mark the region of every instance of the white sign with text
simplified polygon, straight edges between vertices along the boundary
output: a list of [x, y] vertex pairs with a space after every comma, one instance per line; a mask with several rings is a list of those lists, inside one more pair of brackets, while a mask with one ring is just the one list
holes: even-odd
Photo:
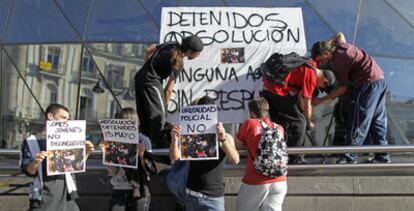
[[184, 60], [184, 70], [179, 74], [168, 109], [170, 122], [178, 122], [178, 112], [182, 106], [190, 105], [192, 101], [207, 94], [214, 99], [219, 111], [219, 120], [225, 123], [242, 123], [248, 115], [247, 102], [258, 96], [263, 85], [259, 66], [276, 51], [285, 54], [295, 52], [301, 55], [306, 55], [306, 42], [301, 8], [279, 8], [219, 7], [164, 7], [162, 11], [160, 39], [160, 43], [175, 41], [181, 42], [182, 38], [191, 35], [198, 35], [205, 45], [201, 55], [193, 60]]

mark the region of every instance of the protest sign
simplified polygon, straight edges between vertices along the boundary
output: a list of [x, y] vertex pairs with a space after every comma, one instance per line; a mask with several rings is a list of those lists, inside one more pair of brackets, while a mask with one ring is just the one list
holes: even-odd
[[132, 119], [105, 119], [99, 121], [103, 134], [104, 143], [103, 160], [103, 165], [117, 166], [129, 168], [138, 168], [138, 156], [137, 145], [139, 142], [139, 134], [138, 130], [137, 121]]
[[200, 105], [198, 106], [190, 106], [182, 107], [180, 113], [180, 118], [181, 134], [179, 143], [180, 153], [180, 160], [205, 160], [218, 159], [218, 144], [216, 132], [217, 118], [217, 105]]
[[57, 175], [61, 174], [70, 173], [85, 172], [85, 134], [86, 124], [84, 120], [71, 120], [69, 121], [47, 121], [46, 136], [47, 134], [47, 145], [46, 147], [48, 155], [47, 164], [47, 175]]
[[263, 8], [235, 7], [164, 7], [162, 11], [160, 37], [160, 43], [175, 41], [181, 42], [182, 38], [191, 35], [196, 35], [200, 37], [205, 46], [200, 56], [193, 60], [184, 60], [184, 70], [180, 72], [172, 94], [172, 98], [168, 108], [170, 122], [179, 122], [179, 111], [182, 106], [190, 105], [194, 99], [207, 95], [213, 98], [218, 108], [220, 120], [225, 123], [242, 123], [248, 116], [247, 103], [258, 95], [263, 86], [262, 77], [259, 69], [260, 65], [275, 52], [284, 54], [295, 52], [301, 55], [306, 55], [306, 42], [301, 8]]

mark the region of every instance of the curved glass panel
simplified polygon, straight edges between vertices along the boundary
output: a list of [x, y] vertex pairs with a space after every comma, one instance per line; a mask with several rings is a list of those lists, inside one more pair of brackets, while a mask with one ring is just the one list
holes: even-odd
[[91, 2], [90, 0], [57, 0], [56, 2], [62, 10], [63, 12], [69, 20], [73, 25], [78, 33], [83, 36], [85, 25], [87, 21], [88, 13], [90, 8]]
[[[380, 56], [408, 58], [414, 58], [414, 29], [410, 23], [405, 20], [394, 10], [389, 5], [382, 1], [362, 1], [360, 21], [357, 34], [356, 41], [357, 45], [373, 55]], [[407, 5], [407, 9], [414, 10], [414, 4]]]
[[[407, 143], [401, 135], [401, 130], [410, 143], [414, 143], [413, 104], [414, 94], [411, 74], [414, 62], [414, 6], [410, 0], [361, 1], [360, 17], [358, 23], [356, 17], [359, 1], [286, 0], [274, 1], [265, 0], [253, 1], [248, 0], [196, 1], [160, 1], [127, 0], [121, 1], [102, 0], [96, 1], [86, 0], [59, 0], [43, 1], [21, 0], [17, 1], [3, 0], [0, 4], [0, 43], [43, 43], [43, 45], [20, 45], [6, 46], [1, 58], [0, 77], [1, 102], [0, 123], [0, 147], [17, 148], [28, 132], [38, 132], [44, 126], [42, 109], [55, 101], [69, 107], [72, 119], [87, 119], [89, 138], [96, 143], [100, 140], [100, 129], [96, 119], [110, 118], [122, 107], [135, 107], [135, 94], [133, 77], [143, 64], [143, 51], [149, 42], [158, 42], [161, 8], [169, 6], [225, 6], [248, 7], [302, 7], [308, 50], [315, 41], [329, 38], [336, 31], [344, 32], [348, 41], [352, 43], [355, 25], [357, 27], [356, 44], [371, 54], [384, 70], [389, 90], [387, 105], [390, 122], [390, 143], [401, 144]], [[318, 130], [312, 135], [316, 141], [324, 139], [332, 104], [315, 109], [314, 117], [320, 121]], [[92, 43], [82, 52], [82, 46], [78, 44], [63, 44], [59, 42], [81, 42], [80, 33], [86, 41], [102, 41], [106, 43]], [[97, 93], [95, 87], [100, 87], [103, 91]]]
[[401, 17], [405, 19], [407, 21], [412, 25], [414, 25], [414, 18], [413, 1], [411, 0], [385, 0], [386, 3], [391, 7], [401, 14]]
[[113, 43], [101, 43], [97, 44], [90, 44], [84, 52], [83, 61], [81, 72], [82, 78], [79, 108], [79, 119], [88, 119], [88, 132], [92, 141], [97, 144], [101, 136], [101, 131], [97, 120], [109, 118], [114, 118], [115, 113], [122, 108], [130, 107], [135, 109], [135, 86], [133, 79], [136, 73], [144, 63], [143, 55], [145, 47], [149, 44], [138, 43], [136, 44], [125, 43], [121, 44]]
[[157, 42], [159, 38], [159, 29], [150, 17], [151, 14], [147, 14], [146, 12], [136, 0], [113, 1], [111, 0], [101, 0], [96, 2], [95, 8], [91, 13], [90, 23], [87, 30], [86, 39], [90, 41], [124, 42], [132, 42], [136, 41], [147, 42]]
[[158, 27], [161, 20], [161, 15], [162, 7], [170, 7], [178, 5], [176, 0], [166, 1], [160, 1], [162, 0], [154, 1], [145, 1], [139, 0], [139, 2], [148, 13], [151, 14], [152, 17], [156, 24], [157, 22], [157, 27]]
[[357, 18], [358, 4], [358, 0], [349, 0], [345, 1], [341, 0], [332, 0], [328, 1], [320, 0], [309, 0], [310, 4], [317, 12], [317, 13], [321, 15], [321, 19], [329, 23], [329, 27], [335, 32], [339, 31], [343, 32], [346, 38], [351, 42], [353, 41], [354, 35], [355, 26]]
[[414, 76], [412, 73], [414, 64], [414, 60], [394, 59], [375, 57], [375, 59], [383, 70], [387, 81], [387, 85], [393, 99], [399, 101], [404, 101], [411, 100], [414, 96], [414, 90], [412, 84], [413, 84]]
[[219, 7], [226, 6], [224, 2], [222, 1], [214, 1], [196, 0], [180, 0], [179, 2], [179, 6], [184, 7], [189, 7], [193, 6], [200, 7]]
[[333, 32], [329, 29], [328, 25], [319, 18], [310, 7], [306, 6], [302, 6], [302, 10], [304, 22], [305, 32], [307, 49], [309, 54], [313, 44], [317, 41], [326, 39], [332, 36]]
[[397, 144], [407, 144], [402, 138], [401, 132], [405, 135], [409, 143], [413, 144], [414, 140], [414, 132], [413, 127], [414, 115], [413, 111], [414, 107], [414, 92], [412, 84], [414, 77], [412, 73], [412, 68], [414, 65], [414, 60], [394, 59], [381, 58], [377, 57], [375, 59], [381, 67], [383, 69], [389, 92], [387, 96], [387, 110], [391, 126], [389, 131], [393, 141]]
[[8, 43], [43, 43], [66, 42], [75, 42], [80, 41], [79, 37], [64, 18], [55, 6], [52, 1], [42, 1], [20, 0], [14, 2], [11, 14], [10, 15], [7, 28], [4, 37], [4, 41]]
[[44, 124], [44, 116], [41, 108], [31, 94], [29, 91], [36, 92], [40, 95], [41, 91], [40, 84], [35, 82], [40, 80], [37, 68], [32, 62], [28, 62], [36, 56], [29, 51], [30, 46], [6, 46], [2, 56], [3, 62], [2, 60], [1, 97], [1, 129], [1, 146], [4, 148], [12, 148], [19, 149], [23, 141], [32, 131], [42, 131]]
[[3, 31], [5, 26], [6, 18], [7, 20], [7, 15], [8, 13], [10, 0], [2, 0], [4, 1], [0, 1], [0, 43], [3, 38]]
[[253, 5], [251, 0], [222, 0], [226, 3], [224, 4], [228, 6], [247, 7], [264, 7], [269, 6], [269, 1], [265, 0], [255, 0]]

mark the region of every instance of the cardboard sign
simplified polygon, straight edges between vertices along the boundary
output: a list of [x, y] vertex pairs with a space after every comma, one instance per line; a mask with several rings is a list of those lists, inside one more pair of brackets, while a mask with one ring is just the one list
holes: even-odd
[[99, 121], [103, 134], [104, 141], [105, 145], [103, 153], [103, 165], [126, 167], [127, 168], [138, 168], [138, 156], [137, 145], [139, 142], [139, 137], [138, 126], [136, 120], [128, 119], [105, 119]]
[[218, 159], [218, 144], [216, 132], [217, 118], [217, 109], [216, 105], [201, 105], [197, 106], [190, 106], [182, 107], [180, 113], [180, 118], [181, 134], [179, 143], [180, 153], [180, 160], [205, 160]]
[[71, 120], [69, 121], [47, 121], [47, 127], [46, 131], [47, 135], [47, 145], [46, 147], [48, 155], [47, 164], [47, 175], [56, 175], [68, 173], [76, 173], [85, 171], [85, 136], [86, 122], [83, 120]]

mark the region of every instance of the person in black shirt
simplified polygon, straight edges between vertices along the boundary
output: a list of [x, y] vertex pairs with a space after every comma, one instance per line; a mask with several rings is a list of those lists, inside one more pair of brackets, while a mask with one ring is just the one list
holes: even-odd
[[[199, 56], [203, 48], [203, 44], [200, 38], [196, 36], [184, 37], [181, 44], [177, 42], [164, 43], [157, 46], [152, 45], [147, 48], [144, 55], [146, 61], [142, 68], [137, 73], [135, 77], [136, 101], [137, 111], [140, 115], [141, 120], [140, 131], [152, 140], [154, 147], [159, 148], [169, 147], [168, 139], [162, 138], [164, 134], [169, 134], [164, 129], [166, 121], [166, 111], [178, 73], [183, 69], [183, 58], [193, 59]], [[163, 81], [168, 78], [168, 82], [163, 90]]]
[[[234, 139], [230, 134], [226, 132], [222, 122], [217, 123], [217, 134], [219, 142], [219, 155], [217, 160], [204, 160], [190, 161], [186, 191], [187, 194], [185, 203], [186, 211], [211, 210], [222, 211], [225, 211], [224, 190], [224, 180], [223, 182], [224, 173], [223, 166], [227, 159], [233, 164], [239, 164], [239, 155], [236, 149]], [[170, 156], [171, 161], [173, 162], [179, 159], [180, 155], [180, 151], [178, 143], [181, 132], [181, 127], [178, 125], [174, 125], [171, 133]], [[213, 104], [214, 101], [209, 97], [205, 96], [198, 101], [197, 105]]]

